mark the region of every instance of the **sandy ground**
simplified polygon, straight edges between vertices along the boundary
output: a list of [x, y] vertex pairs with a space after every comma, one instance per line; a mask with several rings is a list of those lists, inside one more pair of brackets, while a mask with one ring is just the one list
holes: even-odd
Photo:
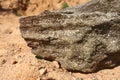
[[11, 14], [7, 15], [0, 15], [0, 80], [120, 80], [120, 66], [117, 67], [113, 69], [108, 69], [102, 70], [96, 73], [87, 74], [77, 73], [69, 72], [64, 69], [60, 68], [59, 67], [58, 63], [54, 61], [52, 62], [47, 61], [43, 60], [42, 60], [35, 58], [35, 55], [31, 53], [30, 48], [28, 48], [24, 40], [21, 36], [19, 28], [19, 18], [21, 18], [13, 15], [14, 14]]

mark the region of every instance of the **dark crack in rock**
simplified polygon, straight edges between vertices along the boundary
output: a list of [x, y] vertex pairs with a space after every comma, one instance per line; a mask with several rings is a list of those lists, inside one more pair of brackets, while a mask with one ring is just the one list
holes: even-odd
[[27, 42], [28, 46], [32, 48], [32, 52], [36, 55], [41, 55], [44, 59], [49, 60], [54, 60], [58, 61], [61, 65], [63, 67], [71, 71], [77, 71], [86, 73], [93, 72], [103, 69], [108, 68], [112, 68], [119, 65], [120, 63], [120, 0], [93, 0], [83, 5], [64, 9], [59, 11], [46, 11], [39, 15], [26, 17], [20, 19], [20, 30], [22, 34], [22, 36], [25, 40]]

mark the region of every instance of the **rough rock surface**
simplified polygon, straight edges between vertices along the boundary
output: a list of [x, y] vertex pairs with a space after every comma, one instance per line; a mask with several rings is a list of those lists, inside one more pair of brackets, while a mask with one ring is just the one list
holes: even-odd
[[114, 67], [120, 64], [120, 4], [120, 0], [92, 0], [92, 1], [85, 4], [85, 5], [74, 7], [68, 8], [64, 10], [49, 12], [51, 11], [46, 11], [40, 15], [27, 17], [23, 18], [20, 19], [20, 29], [23, 37], [26, 41], [29, 47], [31, 47], [34, 54], [41, 56], [45, 59], [50, 60], [54, 60], [58, 61], [61, 65], [63, 67], [69, 70], [74, 71], [78, 71], [87, 73], [96, 71], [101, 69]]

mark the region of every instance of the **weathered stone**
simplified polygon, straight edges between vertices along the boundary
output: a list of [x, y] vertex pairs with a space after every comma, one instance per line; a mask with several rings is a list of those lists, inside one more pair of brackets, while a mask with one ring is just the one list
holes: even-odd
[[74, 71], [78, 71], [87, 73], [97, 71], [101, 69], [114, 67], [120, 64], [120, 4], [120, 0], [94, 0], [84, 5], [71, 8], [68, 8], [63, 10], [50, 12], [51, 11], [46, 11], [40, 15], [27, 17], [23, 18], [20, 19], [20, 29], [23, 37], [26, 41], [29, 47], [31, 47], [34, 54], [42, 56], [45, 59], [50, 60], [54, 60], [58, 61], [61, 65], [63, 67], [69, 70]]

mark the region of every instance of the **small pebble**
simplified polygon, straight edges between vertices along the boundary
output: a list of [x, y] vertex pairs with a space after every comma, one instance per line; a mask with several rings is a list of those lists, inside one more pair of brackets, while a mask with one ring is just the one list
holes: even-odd
[[17, 61], [13, 61], [12, 65], [13, 64], [17, 64], [18, 62]]
[[4, 58], [2, 61], [2, 64], [5, 64], [6, 62], [6, 60]]
[[56, 68], [60, 68], [60, 67], [57, 61], [53, 61], [53, 65], [54, 64]]
[[40, 74], [40, 75], [44, 75], [47, 71], [47, 69], [46, 68], [42, 68], [39, 70]]

